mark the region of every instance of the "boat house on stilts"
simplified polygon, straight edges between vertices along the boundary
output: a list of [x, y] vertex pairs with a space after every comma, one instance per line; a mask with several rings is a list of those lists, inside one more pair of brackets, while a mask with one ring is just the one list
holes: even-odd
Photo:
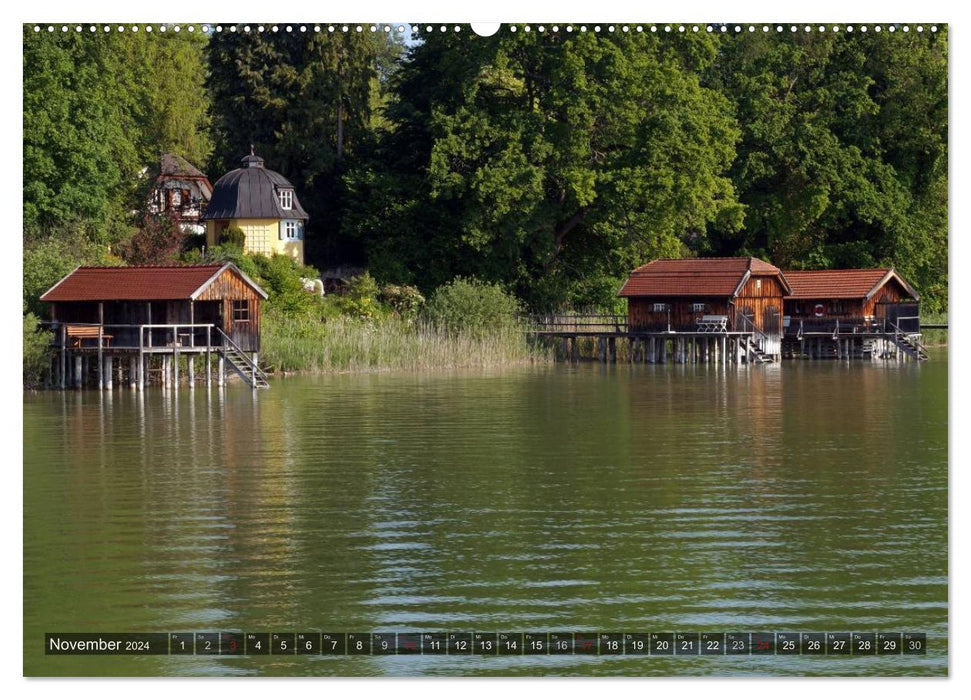
[[255, 389], [269, 386], [258, 362], [260, 347], [261, 304], [268, 294], [232, 263], [209, 265], [141, 267], [78, 267], [40, 297], [51, 306], [48, 326], [55, 332], [51, 375], [53, 386], [69, 387], [95, 386], [109, 390], [118, 382], [142, 389], [153, 380], [163, 386], [176, 385], [183, 370], [189, 386], [195, 386], [197, 368], [206, 383], [223, 385], [228, 371], [233, 371]]
[[562, 356], [578, 361], [580, 344], [594, 342], [601, 362], [616, 362], [618, 341], [627, 344], [629, 361], [652, 363], [767, 363], [790, 357], [851, 359], [858, 357], [927, 360], [927, 354], [921, 342], [918, 293], [892, 268], [856, 270], [784, 271], [755, 257], [657, 259], [633, 270], [618, 294], [628, 300], [628, 316], [580, 315], [534, 317], [534, 335], [562, 342]]
[[618, 294], [628, 299], [628, 332], [637, 357], [646, 356], [650, 361], [699, 362], [769, 362], [779, 359], [781, 352], [783, 300], [791, 291], [785, 277], [777, 267], [754, 257], [733, 258], [657, 259], [634, 270]]

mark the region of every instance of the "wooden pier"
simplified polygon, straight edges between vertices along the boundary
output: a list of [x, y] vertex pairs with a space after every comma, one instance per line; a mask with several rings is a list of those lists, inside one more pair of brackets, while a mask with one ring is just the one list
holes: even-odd
[[62, 388], [91, 386], [107, 390], [120, 383], [143, 389], [153, 377], [163, 386], [175, 386], [183, 373], [190, 387], [196, 383], [196, 364], [201, 361], [206, 384], [213, 384], [213, 364], [216, 368], [215, 383], [223, 385], [227, 371], [233, 371], [253, 388], [267, 388], [266, 376], [259, 366], [261, 303], [268, 295], [232, 263], [186, 266], [78, 267], [40, 297], [50, 305], [51, 320], [43, 325], [53, 331], [50, 385]]
[[[787, 326], [777, 353], [766, 352], [767, 337], [756, 328], [740, 331], [731, 331], [703, 317], [698, 318], [696, 330], [631, 331], [625, 316], [589, 314], [532, 316], [528, 320], [530, 335], [557, 343], [560, 358], [576, 363], [585, 355], [606, 363], [617, 363], [619, 355], [631, 363], [666, 364], [766, 364], [781, 359], [902, 359], [927, 360], [927, 355], [918, 333], [905, 331], [893, 323], [859, 319], [859, 323], [830, 321], [806, 328], [806, 323]], [[585, 346], [590, 352], [581, 352]]]
[[92, 385], [102, 390], [125, 386], [143, 390], [149, 383], [169, 387], [178, 385], [182, 376], [191, 388], [200, 377], [207, 386], [225, 386], [228, 372], [233, 372], [254, 388], [268, 387], [266, 375], [259, 366], [257, 355], [249, 356], [216, 324], [105, 324], [47, 322], [42, 325], [53, 332], [49, 385], [53, 388], [81, 388]]

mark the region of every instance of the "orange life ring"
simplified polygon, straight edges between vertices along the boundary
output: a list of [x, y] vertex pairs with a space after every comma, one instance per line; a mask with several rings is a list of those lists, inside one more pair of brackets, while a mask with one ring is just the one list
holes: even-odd
[[821, 303], [817, 303], [814, 307], [813, 311], [815, 317], [820, 317], [824, 316], [826, 311], [826, 307]]

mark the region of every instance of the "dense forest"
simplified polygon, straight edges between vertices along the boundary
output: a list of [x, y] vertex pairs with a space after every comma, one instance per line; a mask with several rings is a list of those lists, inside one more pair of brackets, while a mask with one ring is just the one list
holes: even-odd
[[508, 26], [489, 39], [462, 32], [434, 32], [405, 43], [396, 32], [233, 31], [75, 32], [40, 32], [24, 27], [24, 311], [43, 290], [79, 263], [121, 264], [139, 236], [156, 235], [139, 213], [146, 201], [146, 170], [164, 152], [179, 153], [216, 180], [254, 146], [269, 166], [291, 179], [311, 217], [307, 238], [308, 262], [321, 270], [344, 262], [367, 267], [380, 284], [416, 285], [425, 294], [459, 276], [502, 285], [536, 310], [617, 306], [616, 292], [629, 270], [657, 256], [757, 255], [785, 268], [896, 266], [922, 293], [926, 311], [944, 311], [947, 301], [947, 32], [696, 33], [512, 31]]

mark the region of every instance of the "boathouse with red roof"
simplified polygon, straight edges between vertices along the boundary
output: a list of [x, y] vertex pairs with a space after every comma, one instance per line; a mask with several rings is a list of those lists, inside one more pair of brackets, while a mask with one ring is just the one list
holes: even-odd
[[725, 319], [721, 331], [764, 334], [768, 343], [764, 350], [770, 354], [778, 354], [778, 345], [782, 330], [783, 299], [791, 292], [785, 276], [776, 266], [754, 257], [658, 259], [635, 269], [618, 294], [628, 299], [628, 327], [631, 332], [651, 333], [662, 332], [692, 333], [712, 329], [712, 319]]
[[[222, 382], [224, 362], [254, 386], [263, 386], [262, 375], [258, 366], [261, 337], [261, 302], [268, 298], [266, 292], [236, 266], [229, 262], [220, 264], [173, 266], [78, 267], [40, 297], [49, 307], [55, 347], [60, 353], [60, 373], [62, 386], [68, 379], [79, 387], [94, 373], [100, 384], [111, 383], [113, 361], [119, 357], [131, 360], [129, 381], [143, 386], [155, 364], [159, 364], [165, 378], [177, 381], [181, 355], [191, 371], [193, 359], [205, 353], [207, 373], [212, 355], [219, 359], [219, 378]], [[88, 371], [89, 364], [95, 367], [95, 372]]]
[[789, 334], [796, 334], [800, 327], [806, 332], [824, 329], [818, 332], [834, 331], [838, 322], [843, 329], [857, 328], [858, 333], [861, 329], [889, 323], [906, 332], [919, 332], [919, 293], [893, 268], [870, 269], [845, 269], [788, 271], [784, 273], [791, 286], [791, 292], [785, 300], [785, 315], [788, 319]]

